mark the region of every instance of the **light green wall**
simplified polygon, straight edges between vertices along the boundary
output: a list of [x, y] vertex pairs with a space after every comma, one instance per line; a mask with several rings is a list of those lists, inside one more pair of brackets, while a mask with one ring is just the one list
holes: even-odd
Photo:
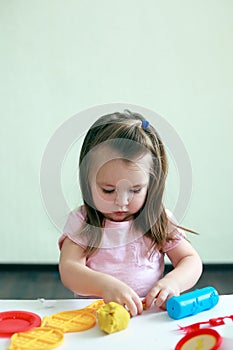
[[[39, 263], [56, 262], [58, 258], [57, 240], [59, 233], [48, 218], [41, 200], [39, 177], [41, 161], [47, 144], [57, 128], [72, 116], [81, 111], [94, 106], [116, 102], [140, 105], [150, 109], [162, 116], [175, 128], [185, 145], [191, 159], [193, 172], [193, 193], [187, 213], [181, 224], [199, 231], [201, 236], [189, 238], [200, 253], [204, 262], [233, 262], [232, 247], [232, 198], [232, 180], [233, 176], [232, 155], [233, 144], [232, 131], [232, 75], [233, 49], [232, 44], [233, 22], [233, 2], [229, 0], [172, 0], [168, 1], [148, 0], [96, 0], [91, 1], [77, 0], [0, 0], [0, 28], [1, 144], [0, 200], [1, 228], [0, 262], [32, 262]], [[69, 184], [68, 164], [64, 171], [64, 187], [70, 197]]]

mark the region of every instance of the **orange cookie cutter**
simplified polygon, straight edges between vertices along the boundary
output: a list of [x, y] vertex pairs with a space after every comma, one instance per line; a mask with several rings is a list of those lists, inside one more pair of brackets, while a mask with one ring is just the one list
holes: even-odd
[[96, 323], [96, 319], [95, 315], [91, 312], [87, 312], [82, 310], [75, 310], [71, 311], [66, 311], [57, 313], [43, 319], [42, 322], [42, 327], [47, 327], [54, 328], [60, 330], [65, 333], [70, 332], [78, 332], [86, 330], [92, 328]]
[[22, 332], [16, 333], [11, 337], [11, 344], [8, 350], [48, 350], [53, 349], [57, 347], [63, 342], [64, 338], [64, 333], [71, 332], [79, 332], [84, 331], [91, 328], [95, 326], [96, 322], [96, 318], [95, 314], [98, 309], [106, 303], [101, 299], [96, 301], [95, 301], [86, 307], [82, 309], [65, 311], [54, 314], [44, 317], [42, 321], [41, 326], [26, 332]]
[[44, 327], [38, 327], [33, 329], [26, 332], [15, 333], [11, 338], [11, 344], [8, 350], [48, 350], [53, 349], [61, 345], [64, 339], [64, 333], [57, 329], [48, 328]]
[[97, 300], [92, 303], [86, 307], [80, 310], [81, 312], [81, 310], [85, 310], [90, 311], [94, 313], [101, 307], [104, 305], [105, 305], [105, 304], [104, 300], [100, 299], [98, 300]]

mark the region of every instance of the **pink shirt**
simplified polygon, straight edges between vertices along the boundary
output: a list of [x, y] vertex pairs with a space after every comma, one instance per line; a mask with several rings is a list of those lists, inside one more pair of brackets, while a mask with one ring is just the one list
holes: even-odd
[[[146, 237], [140, 232], [136, 232], [132, 225], [133, 221], [114, 222], [106, 219], [101, 245], [95, 254], [87, 258], [85, 265], [94, 270], [108, 274], [115, 277], [129, 285], [140, 297], [144, 297], [162, 276], [164, 269], [164, 254], [178, 245], [185, 235], [181, 230], [176, 228], [175, 236], [176, 240], [170, 242], [165, 245], [162, 252], [157, 251], [152, 255], [148, 252], [151, 242], [150, 238]], [[79, 231], [85, 220], [85, 212], [83, 206], [79, 210], [71, 212], [64, 228], [64, 232], [59, 241], [59, 247], [61, 248], [63, 241], [67, 237], [75, 243], [85, 248], [87, 243], [84, 238], [79, 235]]]

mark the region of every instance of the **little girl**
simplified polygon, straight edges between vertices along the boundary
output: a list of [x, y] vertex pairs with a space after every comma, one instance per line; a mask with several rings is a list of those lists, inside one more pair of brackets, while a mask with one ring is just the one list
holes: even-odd
[[[103, 116], [92, 125], [85, 138], [81, 150], [79, 162], [79, 171], [80, 185], [84, 204], [79, 209], [72, 212], [69, 216], [59, 243], [61, 250], [59, 268], [62, 282], [68, 288], [80, 296], [98, 298], [103, 298], [106, 303], [114, 301], [127, 307], [132, 316], [139, 314], [143, 311], [143, 301], [148, 309], [153, 302], [164, 310], [167, 299], [184, 291], [195, 285], [202, 272], [202, 263], [197, 253], [186, 239], [184, 230], [175, 224], [171, 214], [164, 208], [162, 200], [167, 172], [167, 159], [161, 139], [150, 123], [139, 114], [126, 111], [122, 113], [115, 113]], [[164, 276], [164, 257], [166, 253], [173, 266], [173, 270]]]

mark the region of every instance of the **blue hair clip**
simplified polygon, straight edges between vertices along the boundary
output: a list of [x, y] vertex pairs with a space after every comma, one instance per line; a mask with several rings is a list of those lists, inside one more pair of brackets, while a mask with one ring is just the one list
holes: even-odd
[[149, 121], [145, 120], [142, 120], [142, 126], [141, 124], [142, 128], [143, 130], [144, 128], [144, 130], [148, 128], [149, 124]]

